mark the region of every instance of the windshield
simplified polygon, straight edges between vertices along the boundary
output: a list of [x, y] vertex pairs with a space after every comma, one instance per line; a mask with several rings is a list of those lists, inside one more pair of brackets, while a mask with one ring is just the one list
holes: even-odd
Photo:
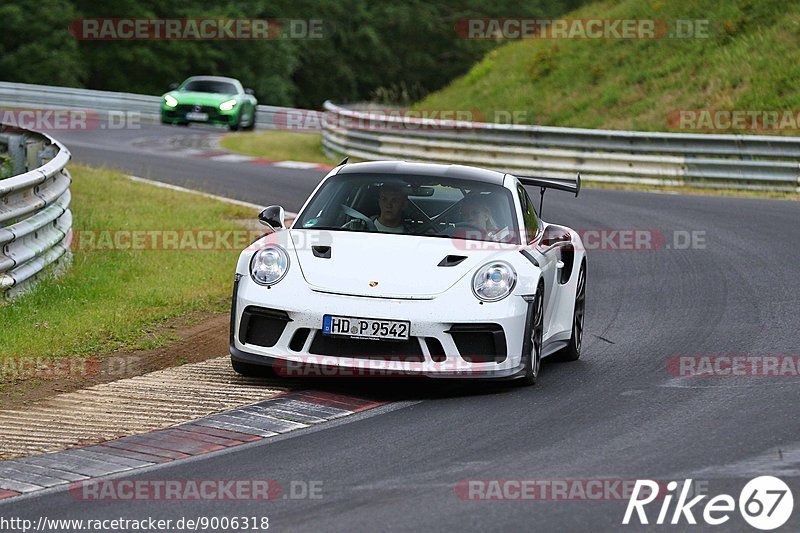
[[181, 91], [185, 91], [224, 94], [237, 94], [238, 92], [236, 86], [229, 82], [210, 80], [194, 80], [186, 82], [181, 88]]
[[513, 200], [510, 191], [499, 185], [455, 178], [362, 174], [336, 175], [328, 180], [298, 217], [293, 228], [337, 230], [376, 233], [396, 233], [425, 236], [497, 241], [519, 244]]

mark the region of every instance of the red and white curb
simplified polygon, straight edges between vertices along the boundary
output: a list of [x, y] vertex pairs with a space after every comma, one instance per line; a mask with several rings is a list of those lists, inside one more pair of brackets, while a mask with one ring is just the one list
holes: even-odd
[[78, 448], [0, 462], [0, 500], [72, 483], [84, 481], [214, 452], [273, 437], [358, 413], [385, 404], [361, 398], [321, 391], [297, 391], [283, 394], [261, 402], [225, 411], [168, 428]]

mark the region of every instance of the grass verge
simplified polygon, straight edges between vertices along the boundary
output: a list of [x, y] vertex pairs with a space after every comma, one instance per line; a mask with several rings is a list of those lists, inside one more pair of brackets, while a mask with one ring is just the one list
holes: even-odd
[[[163, 189], [131, 181], [115, 171], [72, 165], [73, 264], [62, 278], [46, 280], [36, 290], [9, 304], [0, 305], [0, 364], [6, 358], [102, 354], [120, 349], [152, 349], [173, 340], [168, 329], [158, 327], [170, 319], [192, 313], [227, 311], [238, 249], [224, 244], [211, 251], [182, 240], [177, 244], [133, 251], [106, 249], [114, 242], [103, 241], [104, 235], [113, 237], [115, 230], [147, 230], [162, 236], [162, 229], [177, 234], [181, 229], [223, 231], [244, 229], [239, 221], [255, 215], [245, 208], [182, 192]], [[99, 249], [102, 242], [112, 243], [101, 251], [84, 245], [93, 237]]]
[[332, 165], [338, 163], [337, 159], [327, 157], [322, 150], [322, 134], [278, 131], [226, 134], [220, 142], [221, 147], [236, 153], [278, 161], [298, 161]]
[[[558, 126], [636, 130], [702, 132], [675, 127], [670, 118], [673, 110], [796, 110], [800, 104], [800, 94], [794, 84], [800, 73], [800, 5], [773, 0], [721, 0], [717, 2], [651, 0], [606, 0], [592, 3], [563, 17], [569, 19], [661, 20], [671, 32], [676, 29], [677, 20], [701, 22], [706, 29], [691, 38], [615, 39], [527, 39], [510, 43], [492, 50], [466, 74], [441, 91], [429, 95], [418, 107], [427, 110], [480, 110], [488, 120], [516, 111], [525, 123]], [[790, 122], [766, 133], [797, 135], [799, 127]], [[716, 133], [758, 133], [759, 128], [725, 129], [719, 128]]]

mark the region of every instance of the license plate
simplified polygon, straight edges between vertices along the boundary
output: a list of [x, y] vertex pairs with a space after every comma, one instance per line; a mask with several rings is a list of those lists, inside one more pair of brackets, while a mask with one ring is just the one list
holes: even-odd
[[186, 119], [190, 120], [199, 121], [207, 121], [209, 117], [207, 113], [193, 112], [188, 112], [186, 115]]
[[408, 340], [410, 335], [410, 322], [390, 320], [324, 315], [322, 333], [328, 335], [390, 340]]

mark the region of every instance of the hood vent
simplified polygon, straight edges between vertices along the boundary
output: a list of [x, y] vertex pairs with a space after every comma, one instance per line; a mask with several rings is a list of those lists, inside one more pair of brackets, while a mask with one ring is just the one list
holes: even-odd
[[452, 267], [457, 265], [464, 261], [468, 257], [457, 255], [448, 255], [436, 266], [443, 267]]
[[320, 246], [316, 245], [312, 247], [312, 251], [314, 256], [319, 258], [330, 259], [331, 257], [331, 246]]

